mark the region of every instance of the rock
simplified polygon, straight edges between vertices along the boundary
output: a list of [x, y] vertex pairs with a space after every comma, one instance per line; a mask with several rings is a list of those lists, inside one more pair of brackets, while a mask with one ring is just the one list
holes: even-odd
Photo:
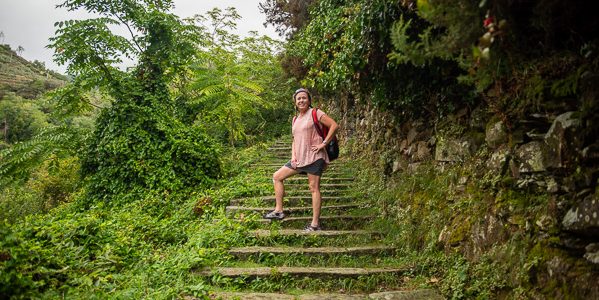
[[480, 107], [476, 107], [471, 113], [470, 115], [469, 124], [471, 128], [478, 129], [484, 129], [486, 124], [487, 116], [487, 114], [485, 110], [484, 110]]
[[468, 237], [465, 239], [470, 242], [466, 250], [468, 257], [476, 259], [482, 255], [494, 245], [500, 244], [508, 238], [508, 234], [506, 230], [506, 227], [502, 220], [493, 215], [489, 214], [484, 216], [483, 222], [478, 222], [473, 225]]
[[496, 174], [501, 175], [506, 171], [510, 157], [509, 150], [504, 148], [500, 148], [493, 152], [489, 159], [487, 161], [487, 166], [489, 170]]
[[584, 252], [585, 248], [588, 244], [588, 242], [583, 239], [570, 236], [566, 237], [561, 238], [559, 243], [563, 248], [568, 250], [568, 251], [574, 255], [582, 255]]
[[590, 164], [596, 164], [599, 160], [599, 142], [595, 142], [595, 143], [590, 145], [586, 147], [581, 151], [582, 157], [585, 163]]
[[558, 256], [554, 256], [551, 260], [547, 262], [547, 270], [550, 277], [562, 277], [566, 274], [567, 274], [571, 267], [568, 263]]
[[559, 166], [559, 162], [554, 156], [550, 156], [548, 148], [544, 142], [538, 141], [533, 141], [517, 148], [515, 152], [515, 156], [519, 165], [518, 172], [522, 173], [543, 172]]
[[507, 143], [508, 139], [508, 135], [505, 126], [501, 120], [487, 127], [485, 135], [485, 140], [489, 147], [493, 148], [497, 148], [501, 144]]
[[579, 113], [575, 112], [568, 112], [558, 116], [554, 121], [548, 132], [545, 134], [545, 143], [548, 145], [549, 155], [554, 156], [558, 167], [565, 167], [575, 162], [576, 157], [579, 155], [581, 144], [579, 134], [581, 123], [579, 117]]
[[426, 159], [431, 156], [431, 151], [426, 142], [422, 141], [421, 141], [417, 143], [417, 148], [416, 152], [415, 157], [417, 160], [422, 160]]
[[550, 193], [556, 193], [559, 191], [559, 187], [557, 181], [552, 177], [550, 177], [546, 180], [547, 190]]
[[452, 138], [448, 138], [444, 139], [438, 138], [436, 147], [435, 152], [435, 160], [441, 162], [459, 162], [463, 161], [468, 158], [472, 155], [472, 150], [473, 146], [471, 142], [467, 140], [461, 140]]
[[408, 146], [409, 145], [407, 140], [405, 139], [400, 142], [400, 146], [399, 146], [401, 151], [404, 151]]
[[582, 256], [586, 259], [591, 262], [595, 264], [599, 264], [599, 243], [591, 243], [585, 247], [586, 253]]
[[589, 261], [595, 264], [599, 264], [599, 251], [594, 251], [596, 252], [591, 252], [585, 253], [583, 257]]
[[551, 217], [547, 215], [542, 215], [535, 223], [541, 231], [549, 231], [550, 228], [553, 227], [554, 223], [554, 219]]
[[588, 196], [582, 201], [568, 210], [562, 221], [565, 230], [576, 233], [583, 236], [596, 237], [599, 235], [599, 199], [594, 195]]
[[551, 125], [551, 121], [547, 115], [539, 114], [533, 114], [529, 116], [528, 115], [527, 119], [518, 121], [517, 127], [522, 130], [523, 134], [522, 138], [527, 142], [531, 140], [544, 140], [545, 134], [549, 129]]

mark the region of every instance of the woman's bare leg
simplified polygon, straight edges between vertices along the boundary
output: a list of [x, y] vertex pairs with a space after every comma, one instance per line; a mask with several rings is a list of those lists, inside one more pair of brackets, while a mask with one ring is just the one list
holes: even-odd
[[319, 220], [321, 211], [321, 203], [320, 182], [321, 176], [317, 175], [308, 174], [308, 178], [312, 199], [313, 216], [312, 217], [311, 226], [318, 227], [320, 224]]
[[283, 166], [277, 171], [273, 174], [273, 181], [275, 193], [275, 212], [283, 212], [283, 198], [285, 194], [284, 189], [284, 185], [283, 181], [287, 178], [296, 174], [299, 174], [297, 170], [293, 169]]

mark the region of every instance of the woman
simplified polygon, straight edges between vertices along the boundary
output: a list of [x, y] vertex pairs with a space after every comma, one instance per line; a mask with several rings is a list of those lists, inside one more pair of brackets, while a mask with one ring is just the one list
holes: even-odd
[[321, 200], [320, 187], [320, 178], [329, 161], [325, 147], [333, 138], [338, 128], [337, 123], [320, 110], [317, 110], [317, 117], [321, 125], [329, 127], [329, 131], [327, 135], [324, 139], [319, 135], [312, 118], [311, 95], [307, 89], [300, 88], [293, 95], [294, 104], [296, 107], [297, 114], [292, 123], [292, 133], [293, 139], [291, 160], [273, 174], [273, 179], [276, 203], [275, 208], [272, 212], [266, 214], [263, 218], [272, 219], [282, 219], [286, 216], [283, 211], [284, 183], [284, 179], [302, 172], [307, 174], [312, 200], [313, 215], [311, 223], [306, 226], [305, 231], [314, 231], [321, 230], [320, 221]]

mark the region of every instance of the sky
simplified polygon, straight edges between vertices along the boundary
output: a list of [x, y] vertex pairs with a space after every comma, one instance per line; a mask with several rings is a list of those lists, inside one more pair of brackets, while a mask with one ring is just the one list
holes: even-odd
[[[0, 44], [9, 44], [13, 50], [22, 45], [24, 51], [20, 54], [26, 59], [32, 61], [37, 60], [45, 63], [47, 68], [64, 74], [66, 67], [58, 65], [52, 61], [53, 50], [45, 48], [49, 43], [49, 38], [53, 36], [55, 31], [54, 22], [92, 17], [83, 11], [69, 12], [65, 9], [57, 9], [56, 5], [61, 4], [62, 0], [0, 0], [0, 31], [4, 35], [0, 39]], [[175, 8], [172, 12], [182, 18], [186, 18], [198, 14], [203, 14], [215, 7], [223, 9], [234, 6], [243, 19], [238, 21], [237, 34], [244, 36], [250, 31], [256, 31], [260, 34], [269, 36], [273, 38], [280, 39], [272, 26], [264, 28], [265, 15], [261, 14], [258, 7], [260, 0], [174, 0]]]

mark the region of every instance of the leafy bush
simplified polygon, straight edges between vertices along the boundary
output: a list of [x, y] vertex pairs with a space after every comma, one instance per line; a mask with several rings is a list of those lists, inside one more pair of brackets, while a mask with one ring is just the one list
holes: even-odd
[[38, 192], [31, 190], [29, 186], [23, 185], [14, 185], [5, 187], [1, 190], [0, 197], [0, 221], [4, 222], [13, 223], [22, 219], [29, 215], [44, 212], [46, 207], [44, 198]]
[[[68, 63], [68, 72], [76, 77], [72, 84], [58, 92], [56, 96], [64, 100], [64, 105], [69, 106], [69, 102], [79, 103], [86, 98], [79, 96], [97, 88], [114, 100], [111, 106], [103, 108], [82, 160], [82, 173], [88, 181], [88, 196], [84, 201], [87, 205], [99, 200], [112, 203], [137, 199], [149, 191], [168, 194], [192, 188], [204, 188], [220, 174], [218, 156], [209, 139], [199, 130], [182, 123], [177, 117], [177, 102], [173, 99], [169, 87], [176, 79], [185, 75], [185, 68], [195, 56], [197, 39], [197, 28], [183, 22], [175, 16], [166, 12], [173, 6], [171, 0], [153, 4], [142, 1], [121, 2], [109, 1], [99, 4], [94, 1], [74, 1], [66, 0], [61, 6], [72, 10], [82, 8], [104, 16], [96, 19], [57, 22], [57, 36], [51, 39], [51, 47], [57, 49], [56, 58], [59, 63]], [[108, 26], [120, 22], [142, 34], [128, 38], [112, 33]], [[115, 67], [123, 57], [139, 56], [139, 64], [127, 73]]]
[[71, 157], [62, 159], [52, 156], [51, 158], [32, 170], [31, 178], [23, 182], [19, 181], [13, 182], [3, 187], [0, 194], [0, 220], [6, 220], [9, 224], [13, 224], [23, 220], [29, 215], [48, 212], [53, 208], [74, 199], [81, 186], [79, 171], [79, 163], [77, 158]]
[[[247, 172], [247, 164], [260, 157], [262, 147], [237, 152], [233, 147], [225, 159], [228, 178], [215, 183], [212, 191], [186, 194], [150, 191], [136, 201], [117, 198], [112, 199], [120, 206], [109, 206], [100, 201], [83, 210], [77, 202], [63, 204], [49, 214], [25, 217], [14, 224], [0, 223], [0, 296], [10, 298], [140, 298], [171, 299], [185, 295], [206, 296], [210, 287], [192, 273], [194, 269], [222, 264], [229, 259], [225, 253], [228, 248], [248, 242], [247, 224], [225, 217], [224, 208], [225, 198], [241, 195], [253, 188], [262, 176]], [[193, 212], [197, 200], [204, 197], [209, 193], [215, 201], [208, 203], [207, 212], [199, 219]]]
[[[355, 0], [341, 3], [333, 0], [324, 0], [314, 5], [310, 12], [311, 18], [310, 22], [296, 34], [286, 50], [289, 57], [300, 57], [308, 71], [302, 82], [308, 86], [314, 86], [326, 95], [333, 95], [338, 92], [346, 90], [360, 98], [364, 98], [381, 108], [394, 111], [405, 118], [426, 115], [438, 116], [450, 112], [457, 106], [474, 102], [468, 87], [458, 84], [456, 79], [461, 73], [457, 62], [447, 58], [447, 55], [436, 57], [428, 64], [424, 64], [421, 58], [417, 63], [406, 59], [397, 59], [398, 55], [388, 57], [393, 50], [393, 40], [396, 46], [409, 43], [398, 43], [390, 33], [392, 25], [399, 21], [403, 20], [412, 27], [402, 27], [412, 36], [427, 28], [429, 24], [408, 7], [389, 0], [365, 1]], [[422, 54], [416, 49], [405, 47], [413, 54], [410, 59]]]
[[106, 111], [99, 117], [96, 130], [82, 161], [82, 174], [89, 177], [89, 192], [92, 199], [99, 199], [110, 202], [119, 195], [129, 199], [135, 199], [149, 191], [157, 191], [167, 193], [175, 192], [190, 188], [202, 189], [210, 185], [213, 179], [218, 177], [220, 173], [218, 154], [214, 148], [210, 139], [198, 130], [188, 127], [162, 112], [134, 105], [115, 105], [110, 111]]
[[1, 139], [8, 143], [13, 144], [20, 141], [26, 141], [32, 137], [42, 128], [48, 125], [47, 117], [40, 109], [35, 101], [23, 99], [23, 98], [9, 94], [0, 100], [0, 120], [3, 130], [0, 130], [0, 139]]

